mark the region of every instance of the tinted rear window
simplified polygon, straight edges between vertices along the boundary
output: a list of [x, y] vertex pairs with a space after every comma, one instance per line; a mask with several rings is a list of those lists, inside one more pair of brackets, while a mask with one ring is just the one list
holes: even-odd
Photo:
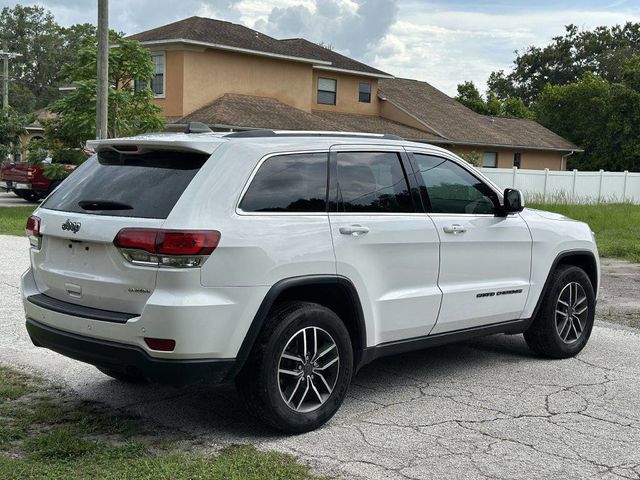
[[140, 154], [132, 154], [111, 151], [100, 153], [88, 160], [63, 182], [59, 187], [43, 205], [46, 209], [102, 215], [165, 219], [198, 171], [208, 158], [209, 155], [185, 152], [167, 152], [159, 151]]

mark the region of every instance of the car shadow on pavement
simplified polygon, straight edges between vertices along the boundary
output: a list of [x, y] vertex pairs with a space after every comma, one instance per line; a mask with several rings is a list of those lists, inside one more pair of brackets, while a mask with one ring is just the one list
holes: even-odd
[[[99, 375], [97, 381], [81, 388], [80, 394], [99, 401], [105, 401], [125, 413], [140, 415], [162, 426], [168, 426], [185, 439], [198, 439], [210, 446], [221, 447], [234, 443], [267, 442], [284, 436], [254, 419], [247, 411], [232, 384], [212, 386], [200, 385], [178, 388], [151, 384], [129, 385]], [[533, 360], [533, 355], [528, 349], [521, 336], [496, 335], [464, 342], [380, 359], [362, 368], [354, 378], [352, 387], [345, 402], [329, 426], [337, 422], [341, 425], [354, 423], [378, 404], [380, 398], [389, 398], [397, 395], [399, 390], [410, 386], [414, 388], [429, 388], [430, 383], [447, 381], [458, 378], [463, 383], [470, 373], [485, 370], [489, 383], [495, 363], [515, 363]]]

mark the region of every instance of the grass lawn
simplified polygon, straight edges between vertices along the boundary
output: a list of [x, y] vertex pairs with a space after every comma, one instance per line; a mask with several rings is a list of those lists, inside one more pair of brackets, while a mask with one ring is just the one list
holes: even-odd
[[36, 205], [20, 207], [0, 207], [0, 234], [9, 235], [14, 235], [25, 236], [25, 227], [27, 219], [35, 209]]
[[36, 378], [0, 366], [0, 478], [4, 480], [23, 479], [172, 479], [305, 479], [316, 478], [309, 473], [308, 467], [298, 462], [291, 456], [270, 452], [262, 452], [250, 446], [235, 446], [227, 448], [214, 455], [206, 455], [187, 445], [189, 441], [144, 420], [115, 413], [108, 413], [109, 409], [103, 405], [82, 402]]
[[615, 257], [634, 262], [640, 262], [640, 205], [622, 204], [600, 204], [578, 205], [554, 204], [529, 204], [530, 207], [559, 213], [574, 219], [587, 222], [595, 233], [600, 255], [604, 257]]
[[[613, 257], [625, 259], [634, 262], [640, 262], [640, 205], [622, 204], [598, 204], [580, 205], [550, 204], [529, 204], [530, 207], [560, 213], [574, 219], [587, 222], [596, 235], [600, 255], [604, 257]], [[0, 234], [19, 235], [24, 235], [24, 228], [28, 217], [36, 206], [28, 206], [26, 207], [0, 207]]]

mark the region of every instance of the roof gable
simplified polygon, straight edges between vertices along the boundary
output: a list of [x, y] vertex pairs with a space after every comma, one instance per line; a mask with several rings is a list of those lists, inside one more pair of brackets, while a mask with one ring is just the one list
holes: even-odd
[[184, 41], [196, 43], [206, 46], [242, 50], [248, 53], [264, 54], [270, 56], [286, 57], [292, 60], [303, 61], [322, 67], [332, 68], [383, 77], [391, 77], [386, 73], [303, 39], [293, 39], [279, 40], [239, 24], [208, 18], [194, 16], [133, 35], [126, 38], [144, 43], [158, 43], [174, 41]]

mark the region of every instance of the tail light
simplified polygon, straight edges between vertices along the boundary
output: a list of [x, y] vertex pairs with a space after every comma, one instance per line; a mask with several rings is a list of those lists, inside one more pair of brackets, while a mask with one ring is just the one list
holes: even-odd
[[114, 240], [114, 244], [128, 261], [135, 264], [185, 268], [192, 268], [201, 266], [218, 245], [221, 235], [219, 231], [186, 231], [155, 229], [143, 229], [125, 228], [118, 233]]
[[29, 178], [33, 177], [35, 169], [32, 167], [28, 167], [26, 173], [27, 177]]
[[39, 249], [41, 245], [41, 239], [42, 237], [40, 233], [41, 220], [39, 217], [31, 215], [28, 219], [26, 225], [26, 233], [30, 243], [32, 247]]

